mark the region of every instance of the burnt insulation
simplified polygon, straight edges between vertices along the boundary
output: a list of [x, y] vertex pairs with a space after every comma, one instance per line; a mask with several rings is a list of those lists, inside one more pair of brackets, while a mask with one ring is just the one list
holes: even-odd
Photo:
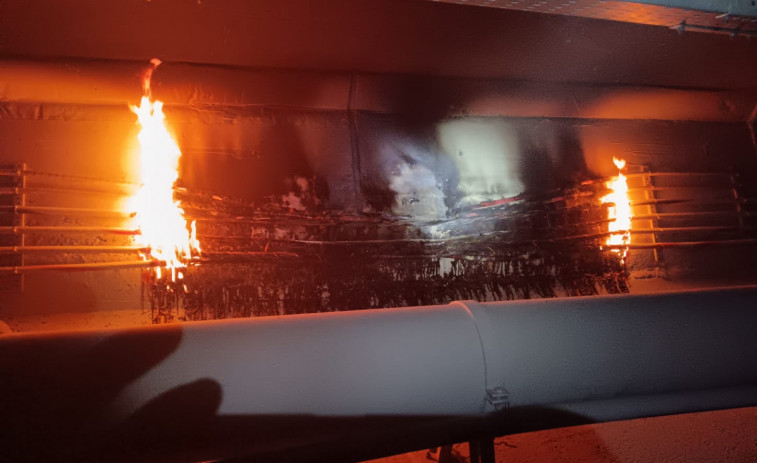
[[526, 299], [533, 297], [556, 297], [561, 289], [568, 295], [590, 295], [602, 290], [611, 293], [628, 292], [626, 273], [617, 256], [588, 250], [567, 252], [553, 248], [509, 249], [508, 255], [491, 258], [470, 258], [449, 260], [449, 272], [441, 273], [442, 258], [377, 258], [367, 262], [344, 256], [322, 261], [311, 259], [294, 259], [289, 261], [205, 266], [194, 269], [179, 283], [150, 280], [149, 297], [155, 323], [176, 320], [201, 320], [424, 305], [443, 304], [456, 300], [475, 300], [480, 301]]
[[456, 217], [430, 224], [414, 224], [401, 218], [378, 215], [345, 216], [328, 213], [305, 215], [290, 210], [258, 207], [224, 198], [196, 195], [184, 197], [184, 208], [198, 220], [198, 234], [203, 243], [204, 257], [189, 268], [177, 283], [155, 278], [154, 272], [145, 271], [145, 297], [156, 323], [178, 320], [201, 320], [439, 304], [457, 300], [485, 301], [628, 292], [628, 273], [619, 254], [603, 249], [606, 210], [596, 202], [601, 184], [588, 184], [570, 191], [553, 192], [543, 197], [517, 197], [459, 212]]

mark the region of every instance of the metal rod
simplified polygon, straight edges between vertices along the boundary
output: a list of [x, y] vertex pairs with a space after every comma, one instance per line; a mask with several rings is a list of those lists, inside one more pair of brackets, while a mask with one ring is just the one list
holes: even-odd
[[131, 192], [107, 190], [103, 189], [68, 186], [42, 187], [37, 185], [37, 187], [15, 188], [0, 188], [0, 195], [21, 194], [21, 193], [38, 192], [42, 191], [76, 193], [93, 194], [97, 194], [115, 196], [124, 196], [131, 195]]
[[248, 257], [252, 258], [261, 257], [290, 258], [295, 258], [300, 256], [298, 254], [291, 252], [285, 252], [275, 251], [271, 252], [265, 251], [215, 251], [211, 252], [203, 252], [201, 257], [199, 259], [200, 262], [211, 262], [215, 259], [226, 257]]
[[[545, 243], [567, 241], [586, 239], [596, 239], [612, 235], [623, 234], [630, 231], [628, 230], [617, 230], [590, 234], [576, 235], [571, 236], [528, 240], [507, 242], [502, 244], [517, 244], [540, 243]], [[653, 234], [658, 233], [702, 231], [733, 230], [737, 230], [738, 227], [728, 226], [722, 227], [687, 227], [669, 228], [631, 229], [630, 234]], [[620, 245], [619, 248], [628, 247]]]
[[[714, 215], [737, 216], [737, 211], [696, 211], [694, 212], [666, 213], [655, 213], [639, 215], [635, 215], [630, 218], [633, 221], [648, 221], [653, 219], [678, 218]], [[583, 226], [604, 224], [614, 222], [616, 219], [605, 218], [607, 219], [597, 220], [589, 222], [574, 223], [567, 226]], [[741, 213], [749, 217], [750, 213]]]
[[[447, 238], [421, 239], [408, 238], [404, 239], [366, 240], [334, 240], [330, 241], [316, 240], [288, 240], [262, 239], [266, 241], [284, 243], [324, 245], [361, 245], [403, 243], [440, 243], [493, 236], [514, 233], [514, 230], [502, 230], [483, 234], [464, 235]], [[629, 230], [633, 234], [670, 233], [675, 232], [700, 231], [737, 230], [737, 226], [702, 226], [698, 227], [677, 227], [634, 229]], [[616, 231], [609, 231], [587, 234], [550, 238], [539, 238], [520, 241], [526, 243], [596, 238], [612, 235], [625, 233], [626, 229]], [[234, 235], [215, 236], [207, 235], [199, 235], [200, 238], [209, 239], [252, 239], [248, 236]], [[512, 240], [511, 244], [518, 243]], [[745, 227], [753, 229], [757, 227]], [[548, 229], [537, 229], [543, 231]]]
[[702, 241], [680, 242], [667, 242], [645, 243], [640, 243], [625, 245], [602, 245], [602, 249], [647, 249], [664, 248], [687, 247], [692, 247], [712, 245], [732, 245], [757, 244], [757, 239], [737, 239], [733, 240], [720, 240]]
[[[642, 181], [647, 190], [644, 190], [644, 196], [646, 200], [654, 200], [656, 199], [654, 187], [654, 181], [650, 174], [649, 176], [650, 171], [645, 165], [642, 170], [645, 175], [643, 176]], [[653, 250], [653, 254], [655, 265], [659, 268], [661, 257], [661, 249], [656, 247]], [[650, 216], [657, 214], [657, 209], [655, 204], [649, 204], [647, 207], [647, 215]], [[651, 227], [655, 227], [659, 226], [659, 217], [650, 217], [649, 224]], [[658, 243], [657, 236], [653, 234], [650, 238], [652, 243]], [[632, 216], [631, 221], [635, 220]]]
[[[677, 218], [716, 215], [737, 215], [737, 211], [697, 211], [687, 212], [665, 213], [655, 213], [633, 216], [630, 220], [645, 220], [654, 219]], [[608, 219], [609, 222], [615, 219]]]
[[[565, 237], [561, 237], [546, 239], [536, 239], [527, 242], [558, 241], [582, 239], [599, 238], [606, 236], [621, 234], [628, 232], [632, 234], [645, 234], [666, 233], [681, 232], [704, 231], [738, 230], [737, 226], [703, 226], [699, 227], [680, 227], [658, 228], [637, 229], [610, 231], [591, 234], [577, 235]], [[750, 229], [755, 229], [756, 227], [746, 227]]]
[[[19, 247], [0, 247], [0, 254], [13, 253], [130, 253], [134, 252], [149, 253], [149, 247], [123, 246], [41, 246]], [[138, 261], [136, 262], [128, 262], [80, 264], [63, 264], [28, 266], [0, 267], [0, 272], [11, 272], [18, 273], [26, 271], [45, 270], [86, 270], [120, 268], [146, 268], [164, 265], [159, 261]], [[221, 251], [206, 252], [200, 257], [192, 260], [197, 263], [213, 263], [225, 258], [274, 258], [278, 259], [285, 258], [299, 258], [298, 254], [290, 252]]]
[[26, 213], [52, 215], [84, 215], [107, 216], [130, 218], [134, 216], [135, 212], [126, 212], [113, 210], [81, 208], [55, 207], [29, 206], [0, 206], [0, 212], [6, 211], [9, 213], [19, 214]]
[[29, 170], [25, 165], [19, 169], [0, 169], [0, 176], [39, 176], [55, 178], [66, 180], [71, 180], [101, 183], [106, 183], [131, 187], [137, 186], [136, 184], [121, 180], [110, 179], [84, 176], [67, 174], [62, 174]]
[[[24, 193], [20, 195], [20, 205], [22, 208], [27, 206], [27, 196], [26, 192], [27, 182], [27, 175], [21, 175], [21, 189]], [[26, 214], [22, 212], [18, 215], [20, 219], [18, 224], [22, 227], [26, 227]], [[20, 236], [19, 243], [22, 247], [26, 245], [26, 236], [22, 233]], [[25, 288], [25, 276], [21, 275], [20, 289], [23, 294]], [[25, 257], [22, 253], [20, 256], [20, 265], [25, 267]], [[23, 174], [27, 169], [27, 164], [23, 163], [20, 170]]]
[[635, 173], [623, 174], [627, 177], [640, 177], [648, 175], [648, 176], [657, 177], [665, 176], [672, 177], [705, 177], [709, 176], [714, 177], [726, 177], [730, 176], [730, 172], [643, 172], [639, 173]]
[[[631, 201], [630, 204], [633, 207], [654, 204], [676, 204], [685, 203], [708, 204], [734, 204], [734, 200], [732, 198], [726, 199], [706, 199], [684, 198], [675, 198], [671, 199], [653, 199], [642, 201]], [[742, 203], [750, 200], [741, 198]], [[605, 205], [615, 204], [609, 202]]]
[[44, 253], [75, 253], [79, 254], [84, 253], [134, 253], [132, 252], [149, 253], [150, 247], [128, 246], [6, 246], [0, 248], [0, 254], [28, 254], [33, 253], [37, 254]]
[[640, 191], [644, 190], [659, 191], [690, 190], [697, 191], [711, 191], [717, 189], [721, 189], [726, 192], [729, 188], [726, 184], [722, 186], [715, 187], [711, 186], [677, 186], [655, 187], [630, 187], [628, 191]]
[[[637, 178], [646, 176], [653, 177], [705, 177], [709, 176], [714, 177], [721, 177], [729, 175], [729, 173], [721, 172], [650, 172], [646, 171], [644, 172], [624, 173], [625, 178]], [[609, 179], [617, 177], [617, 175], [611, 177], [592, 179], [581, 182], [580, 186], [592, 186], [607, 183]]]
[[23, 189], [19, 187], [7, 187], [3, 188], [0, 188], [0, 195], [19, 195], [19, 194], [28, 189]]
[[97, 270], [129, 269], [134, 268], [145, 268], [160, 267], [166, 264], [161, 261], [129, 261], [125, 262], [86, 263], [70, 264], [60, 264], [40, 265], [5, 267], [0, 267], [0, 273], [6, 272], [15, 273], [19, 273], [39, 271], [74, 271]]
[[[663, 228], [659, 227], [642, 229], [630, 229], [631, 234], [666, 233], [696, 231], [710, 231], [733, 230], [738, 230], [741, 228], [737, 226], [693, 226], [691, 227], [667, 227]], [[620, 232], [606, 232], [609, 234], [617, 234]], [[745, 229], [754, 228], [756, 227], [744, 227]]]
[[133, 229], [114, 227], [90, 227], [84, 226], [78, 227], [56, 226], [2, 226], [0, 229], [0, 234], [12, 234], [35, 233], [105, 233], [123, 235], [139, 235], [141, 231]]
[[0, 176], [11, 177], [20, 177], [23, 175], [25, 171], [23, 167], [22, 167], [18, 169], [0, 169]]

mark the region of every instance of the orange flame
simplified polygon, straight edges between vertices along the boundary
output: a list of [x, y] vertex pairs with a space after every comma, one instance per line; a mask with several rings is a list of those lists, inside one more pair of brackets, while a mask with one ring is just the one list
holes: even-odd
[[[149, 255], [142, 256], [147, 260], [157, 260], [165, 263], [165, 267], [171, 270], [172, 280], [183, 277], [180, 270], [186, 267], [187, 261], [200, 252], [200, 244], [196, 237], [196, 230], [194, 220], [189, 226], [184, 218], [180, 202], [173, 199], [173, 189], [178, 178], [178, 170], [181, 151], [165, 126], [162, 101], [150, 101], [150, 78], [153, 70], [161, 63], [153, 59], [151, 68], [145, 73], [144, 86], [144, 93], [139, 106], [131, 106], [132, 111], [136, 114], [141, 128], [138, 138], [140, 146], [140, 186], [136, 194], [130, 199], [130, 210], [135, 211], [134, 223], [141, 233], [134, 238], [137, 244], [151, 249]], [[157, 267], [157, 277], [161, 278], [161, 270]]]
[[[601, 198], [601, 203], [608, 203], [613, 205], [608, 207], [608, 218], [610, 219], [608, 230], [611, 233], [606, 242], [607, 245], [614, 246], [628, 246], [631, 241], [631, 222], [632, 214], [630, 200], [628, 194], [628, 186], [626, 177], [622, 172], [626, 165], [626, 161], [614, 157], [613, 161], [619, 171], [619, 175], [605, 184], [611, 192]], [[612, 252], [621, 253], [622, 260], [626, 258], [628, 248], [614, 248]]]

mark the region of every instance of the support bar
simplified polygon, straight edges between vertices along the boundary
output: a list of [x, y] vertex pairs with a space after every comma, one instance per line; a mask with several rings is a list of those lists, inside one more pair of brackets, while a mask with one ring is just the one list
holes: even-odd
[[30, 272], [47, 271], [79, 271], [102, 270], [116, 270], [121, 269], [144, 268], [160, 267], [166, 264], [161, 261], [127, 261], [123, 262], [80, 263], [74, 264], [57, 264], [35, 265], [28, 265], [12, 267], [0, 267], [0, 274], [5, 273], [9, 273], [21, 274]]
[[0, 254], [29, 254], [33, 253], [37, 254], [56, 253], [75, 253], [79, 254], [86, 253], [149, 253], [150, 247], [130, 246], [75, 246], [62, 246], [0, 246]]
[[0, 226], [0, 235], [5, 234], [41, 233], [106, 233], [122, 235], [136, 235], [140, 234], [140, 230], [115, 227], [101, 227], [79, 226]]

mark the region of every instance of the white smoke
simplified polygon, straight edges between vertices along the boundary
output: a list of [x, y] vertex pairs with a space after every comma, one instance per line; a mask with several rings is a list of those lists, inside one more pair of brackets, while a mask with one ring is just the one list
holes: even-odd
[[447, 208], [444, 202], [444, 194], [439, 187], [435, 174], [426, 166], [419, 164], [410, 164], [400, 159], [389, 180], [389, 187], [396, 193], [395, 202], [392, 209], [394, 215], [407, 216], [420, 221], [432, 221], [446, 217]]
[[518, 144], [518, 135], [515, 128], [509, 122], [499, 119], [467, 118], [442, 122], [437, 127], [437, 137], [442, 150], [456, 165], [459, 173], [459, 189], [463, 196], [460, 206], [475, 204], [484, 201], [515, 196], [524, 191], [524, 186], [519, 177], [519, 166], [520, 150]]

